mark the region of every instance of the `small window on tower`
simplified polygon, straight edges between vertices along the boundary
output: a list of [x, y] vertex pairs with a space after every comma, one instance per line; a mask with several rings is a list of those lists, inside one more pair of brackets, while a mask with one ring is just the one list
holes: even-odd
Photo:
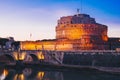
[[63, 35], [65, 35], [65, 31], [63, 29], [62, 34]]

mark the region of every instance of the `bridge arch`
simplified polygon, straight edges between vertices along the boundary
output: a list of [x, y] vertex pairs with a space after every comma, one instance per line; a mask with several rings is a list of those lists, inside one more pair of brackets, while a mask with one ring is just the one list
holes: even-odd
[[8, 54], [4, 54], [4, 57], [5, 55], [7, 59], [11, 62], [12, 62], [16, 61], [13, 55]]
[[39, 61], [38, 57], [36, 57], [38, 56], [34, 54], [30, 54], [28, 55], [32, 58], [33, 62]]

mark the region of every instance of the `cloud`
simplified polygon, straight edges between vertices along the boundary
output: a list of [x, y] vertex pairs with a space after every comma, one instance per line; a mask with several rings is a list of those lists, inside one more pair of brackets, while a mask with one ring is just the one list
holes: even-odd
[[23, 8], [22, 6], [22, 8], [18, 6], [17, 7], [13, 6], [8, 7], [7, 5], [2, 5], [4, 6], [0, 6], [0, 9], [2, 9], [2, 11], [0, 11], [1, 15], [0, 16], [0, 36], [4, 37], [13, 36], [14, 36], [16, 40], [27, 40], [27, 37], [29, 40], [29, 34], [31, 33], [33, 34], [32, 39], [35, 40], [47, 38], [48, 39], [55, 38], [55, 27], [57, 24], [57, 19], [62, 16], [65, 15], [67, 15], [71, 13], [70, 11], [65, 9], [66, 10], [62, 9], [57, 9], [50, 7], [52, 8], [45, 8], [47, 7], [41, 8], [32, 8], [27, 7]]
[[[33, 3], [28, 3], [30, 4], [24, 3], [16, 4], [15, 2], [13, 3], [2, 3], [4, 2], [0, 3], [0, 36], [4, 37], [13, 36], [14, 36], [16, 40], [25, 40], [29, 39], [29, 34], [32, 33], [32, 40], [36, 40], [48, 38], [47, 39], [55, 38], [55, 28], [57, 24], [57, 21], [60, 17], [65, 16], [74, 15], [75, 13], [74, 9], [81, 7], [76, 3], [77, 4], [75, 7], [75, 2], [72, 4], [68, 5], [68, 2], [62, 4], [62, 3], [53, 4], [51, 3], [52, 4], [43, 5], [42, 3], [38, 3], [37, 6]], [[96, 21], [99, 23], [103, 24], [108, 25], [109, 32], [109, 36], [120, 36], [119, 33], [118, 29], [120, 26], [119, 18], [115, 17], [114, 16], [110, 17], [112, 15], [108, 15], [103, 12], [100, 11], [95, 8], [91, 7], [85, 5], [85, 9], [84, 12], [89, 14], [94, 18], [96, 18]]]
[[111, 37], [120, 37], [119, 31], [120, 33], [119, 27], [120, 29], [120, 24], [113, 24], [109, 23], [108, 28], [108, 36]]

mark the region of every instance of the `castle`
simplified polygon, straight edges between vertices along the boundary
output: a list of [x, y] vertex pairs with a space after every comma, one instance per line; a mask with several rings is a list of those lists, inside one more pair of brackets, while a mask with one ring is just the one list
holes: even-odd
[[100, 49], [107, 49], [106, 42], [108, 41], [107, 30], [107, 26], [100, 24], [96, 23], [95, 19], [90, 17], [89, 15], [85, 14], [76, 14], [78, 15], [63, 17], [61, 17], [59, 21], [58, 19], [58, 24], [56, 28], [56, 39], [63, 39], [72, 40], [75, 42], [70, 44], [73, 44], [73, 48], [76, 50], [80, 49], [81, 51], [81, 49], [84, 50], [98, 49], [102, 50]]
[[69, 16], [61, 17], [58, 21], [58, 23], [56, 27], [56, 39], [49, 40], [33, 41], [22, 41], [20, 44], [20, 49], [25, 50], [44, 50], [42, 49], [47, 50], [108, 50], [109, 48], [107, 32], [108, 28], [107, 30], [108, 27], [105, 25], [97, 23], [93, 17], [92, 19], [89, 15], [85, 14], [75, 14], [77, 15]]

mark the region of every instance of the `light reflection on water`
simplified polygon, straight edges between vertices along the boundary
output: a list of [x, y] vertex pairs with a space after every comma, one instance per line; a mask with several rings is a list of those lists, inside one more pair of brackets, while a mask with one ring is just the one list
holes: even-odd
[[4, 69], [3, 70], [1, 74], [0, 72], [0, 80], [4, 80], [8, 74], [8, 70]]
[[46, 69], [48, 70], [42, 69], [36, 69], [26, 68], [22, 70], [8, 69], [0, 68], [0, 80], [120, 80], [120, 74], [116, 74], [106, 73], [95, 71], [87, 71], [81, 70], [83, 71], [67, 71], [69, 70], [65, 71], [67, 70], [62, 71], [64, 70], [56, 70]]

